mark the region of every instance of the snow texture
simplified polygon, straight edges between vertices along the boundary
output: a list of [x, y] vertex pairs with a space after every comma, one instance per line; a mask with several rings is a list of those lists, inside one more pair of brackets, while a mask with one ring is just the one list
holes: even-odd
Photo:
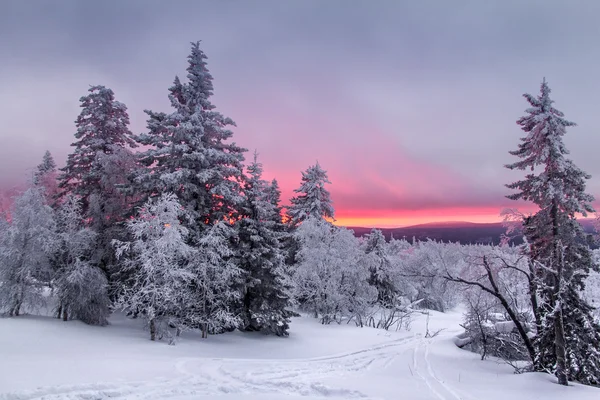
[[461, 312], [433, 313], [429, 322], [432, 329], [447, 328], [433, 340], [424, 338], [424, 318], [416, 321], [411, 332], [393, 332], [343, 325], [322, 325], [310, 317], [294, 318], [289, 338], [235, 332], [218, 336], [205, 343], [187, 335], [178, 346], [163, 346], [144, 340], [144, 333], [136, 323], [117, 314], [113, 316], [108, 327], [86, 326], [77, 321], [65, 322], [43, 317], [28, 317], [0, 320], [0, 352], [4, 359], [0, 366], [0, 400], [165, 399], [179, 400], [202, 399], [381, 399], [442, 400], [519, 400], [598, 399], [599, 389], [574, 384], [568, 387], [555, 386], [553, 376], [538, 373], [514, 375], [511, 367], [492, 361], [480, 361], [478, 355], [460, 349], [454, 345], [454, 337], [459, 331]]

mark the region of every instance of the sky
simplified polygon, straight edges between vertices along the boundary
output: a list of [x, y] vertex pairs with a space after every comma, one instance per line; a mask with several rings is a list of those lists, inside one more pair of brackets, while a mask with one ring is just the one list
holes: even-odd
[[600, 198], [598, 111], [600, 47], [599, 0], [492, 1], [314, 0], [188, 0], [60, 0], [0, 0], [0, 188], [7, 189], [25, 181], [48, 148], [61, 166], [71, 149], [80, 99], [91, 85], [101, 84], [113, 89], [117, 99], [128, 106], [133, 133], [146, 131], [144, 109], [169, 112], [168, 89], [176, 74], [183, 78], [191, 41], [201, 40], [214, 81], [216, 109], [236, 122], [234, 141], [251, 151], [256, 149], [265, 168], [265, 178], [278, 178], [286, 203], [300, 183], [301, 171], [318, 161], [328, 172], [337, 221], [339, 225], [390, 227], [437, 221], [494, 222], [503, 208], [521, 206], [503, 197], [511, 192], [503, 186], [523, 176], [502, 166], [515, 160], [507, 152], [517, 148], [522, 132], [515, 122], [529, 106], [521, 95], [526, 92], [537, 94], [543, 76], [549, 81], [556, 107], [579, 126], [570, 129], [565, 140], [575, 163], [594, 177], [588, 182], [588, 192]]

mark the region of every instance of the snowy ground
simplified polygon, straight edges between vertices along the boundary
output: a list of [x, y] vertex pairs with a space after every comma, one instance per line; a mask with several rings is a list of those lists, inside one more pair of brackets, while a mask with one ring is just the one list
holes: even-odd
[[459, 332], [460, 313], [432, 314], [430, 329], [446, 328], [437, 338], [424, 339], [425, 318], [414, 322], [411, 331], [393, 332], [343, 325], [322, 326], [312, 318], [294, 318], [290, 338], [265, 337], [261, 335], [236, 333], [214, 336], [204, 341], [192, 335], [185, 335], [177, 346], [149, 342], [138, 322], [115, 316], [108, 327], [89, 327], [75, 321], [64, 322], [48, 318], [27, 316], [11, 319], [0, 319], [0, 399], [67, 399], [71, 400], [130, 399], [172, 399], [179, 400], [202, 399], [307, 399], [340, 398], [431, 400], [515, 400], [556, 399], [599, 400], [600, 390], [577, 385], [566, 388], [555, 385], [553, 377], [542, 374], [514, 375], [510, 367], [491, 361], [480, 361], [478, 356], [456, 348], [452, 338]]

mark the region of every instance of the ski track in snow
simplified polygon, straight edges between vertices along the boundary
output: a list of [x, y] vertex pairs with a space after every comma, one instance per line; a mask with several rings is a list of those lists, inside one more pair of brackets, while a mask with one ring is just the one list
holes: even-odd
[[430, 338], [424, 338], [418, 343], [414, 345], [413, 352], [413, 367], [414, 371], [421, 381], [422, 380], [435, 398], [439, 400], [472, 400], [472, 398], [463, 394], [460, 394], [454, 389], [437, 376], [430, 361], [429, 354], [431, 344], [435, 342], [435, 340]]
[[[148, 381], [123, 382], [45, 387], [33, 390], [0, 394], [0, 400], [97, 400], [114, 399], [123, 400], [146, 399], [153, 400], [191, 396], [206, 396], [224, 394], [273, 394], [350, 399], [374, 399], [359, 391], [327, 386], [320, 381], [326, 378], [360, 373], [373, 369], [381, 370], [387, 368], [393, 363], [397, 356], [407, 349], [414, 347], [414, 363], [417, 370], [417, 349], [424, 341], [418, 336], [411, 336], [367, 348], [362, 350], [324, 357], [305, 359], [272, 360], [249, 359], [187, 358], [178, 359], [174, 366], [179, 376], [172, 379], [161, 378]], [[434, 389], [430, 381], [435, 381], [449, 393], [454, 392], [437, 379], [427, 360], [428, 348], [426, 348], [424, 357], [427, 364], [428, 378], [422, 378], [440, 400], [447, 399]], [[463, 400], [455, 394], [454, 398]]]

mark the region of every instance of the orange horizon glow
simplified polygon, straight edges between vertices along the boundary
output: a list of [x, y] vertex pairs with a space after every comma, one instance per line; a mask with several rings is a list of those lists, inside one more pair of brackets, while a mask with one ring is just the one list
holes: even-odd
[[396, 228], [435, 222], [459, 222], [490, 223], [501, 222], [503, 219], [501, 215], [502, 207], [486, 207], [484, 208], [449, 208], [425, 210], [341, 210], [336, 213], [336, 220], [334, 224], [339, 226], [358, 227]]
[[[498, 206], [493, 207], [459, 207], [432, 209], [414, 210], [344, 210], [336, 211], [336, 219], [333, 223], [338, 226], [372, 228], [398, 228], [430, 223], [459, 222], [482, 223], [495, 223], [502, 222], [505, 218], [500, 214], [506, 207]], [[524, 207], [519, 207], [520, 211], [526, 214], [536, 211], [530, 206], [525, 205]], [[577, 219], [585, 219], [596, 218], [596, 214], [591, 213], [585, 216], [579, 214], [575, 215]], [[600, 204], [594, 204], [595, 209], [600, 210]]]

